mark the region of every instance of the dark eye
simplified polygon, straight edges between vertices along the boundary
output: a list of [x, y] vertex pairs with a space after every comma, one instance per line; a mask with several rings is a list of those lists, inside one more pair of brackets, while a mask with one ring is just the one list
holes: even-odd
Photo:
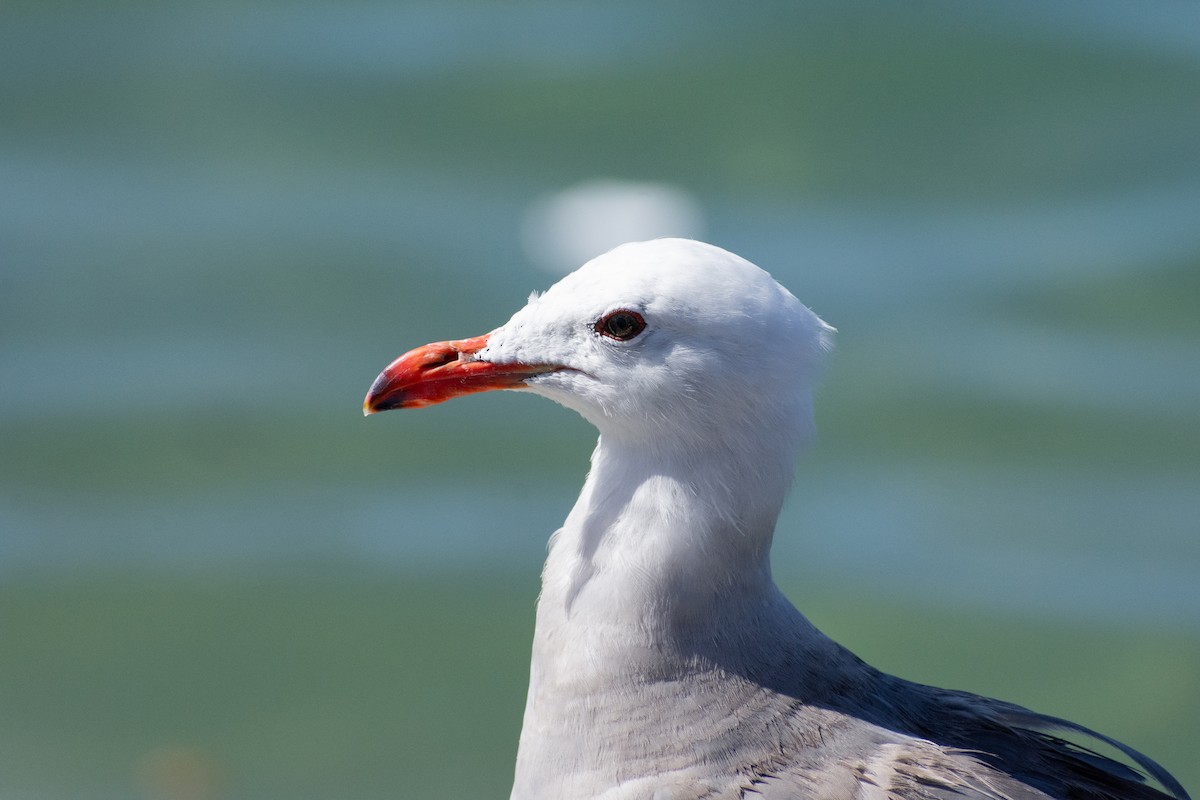
[[617, 310], [606, 315], [597, 321], [594, 326], [596, 332], [607, 337], [621, 341], [627, 341], [639, 335], [646, 327], [645, 321], [639, 313], [627, 310]]

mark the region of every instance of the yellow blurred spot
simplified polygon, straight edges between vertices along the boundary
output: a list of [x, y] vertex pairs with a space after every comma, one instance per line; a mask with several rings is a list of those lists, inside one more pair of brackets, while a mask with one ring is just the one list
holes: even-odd
[[197, 747], [184, 745], [171, 745], [152, 750], [140, 760], [137, 770], [138, 782], [147, 800], [216, 800], [220, 794], [222, 771], [214, 756]]

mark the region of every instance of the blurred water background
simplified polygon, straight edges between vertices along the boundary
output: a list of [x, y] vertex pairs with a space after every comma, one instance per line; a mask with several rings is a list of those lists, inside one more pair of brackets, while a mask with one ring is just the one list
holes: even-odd
[[993, 694], [1092, 725], [1152, 754], [1196, 793], [1200, 785], [1200, 13], [1194, 2], [582, 2], [8, 2], [0, 18], [0, 797], [27, 800], [506, 797], [519, 727], [537, 576], [545, 544], [581, 484], [594, 434], [581, 420], [541, 399], [506, 392], [364, 420], [360, 400], [379, 369], [412, 345], [487, 332], [619, 228], [696, 234], [760, 263], [842, 332], [817, 410], [821, 433], [779, 527], [774, 563], [779, 582], [817, 624], [877, 665], [918, 680]]

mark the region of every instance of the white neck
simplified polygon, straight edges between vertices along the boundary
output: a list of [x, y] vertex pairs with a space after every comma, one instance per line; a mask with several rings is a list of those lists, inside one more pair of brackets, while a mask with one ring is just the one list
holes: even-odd
[[[770, 575], [769, 552], [774, 525], [791, 477], [795, 442], [778, 441], [752, 457], [720, 445], [669, 454], [602, 435], [592, 459], [592, 468], [578, 501], [550, 545], [538, 606], [528, 695], [513, 798], [558, 797], [595, 795], [583, 781], [616, 781], [604, 756], [626, 735], [653, 736], [663, 749], [674, 746], [670, 731], [683, 712], [673, 707], [674, 687], [687, 683], [690, 696], [709, 686], [711, 701], [694, 705], [695, 730], [707, 730], [718, 724], [700, 717], [722, 717], [741, 692], [753, 692], [751, 685], [728, 686], [728, 676], [742, 672], [742, 664], [718, 662], [729, 655], [755, 665], [781, 664], [805, 637], [822, 638], [776, 589]], [[694, 757], [694, 745], [678, 741], [681, 759]]]
[[790, 459], [759, 456], [755, 463], [718, 445], [707, 452], [662, 452], [601, 436], [592, 458], [592, 469], [573, 509], [553, 541], [543, 575], [538, 621], [539, 633], [550, 627], [578, 628], [581, 634], [599, 638], [635, 631], [658, 639], [658, 645], [677, 637], [703, 633], [696, 628], [712, 624], [741, 598], [760, 597], [772, 589], [768, 555], [775, 522], [791, 478]]

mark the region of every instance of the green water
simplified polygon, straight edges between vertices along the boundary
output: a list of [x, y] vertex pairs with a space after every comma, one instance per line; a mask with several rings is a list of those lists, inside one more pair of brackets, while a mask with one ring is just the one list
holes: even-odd
[[[166, 774], [178, 774], [176, 797], [198, 796], [340, 798], [504, 796], [511, 772], [523, 702], [535, 577], [529, 572], [510, 579], [453, 573], [438, 578], [331, 569], [310, 575], [210, 575], [200, 582], [138, 576], [3, 587], [1, 620], [7, 637], [22, 644], [0, 652], [4, 789], [8, 796], [95, 797], [158, 796]], [[790, 588], [824, 628], [879, 664], [914, 678], [999, 694], [1056, 713], [1069, 713], [1154, 753], [1187, 781], [1194, 776], [1194, 710], [1200, 702], [1198, 637], [1157, 630], [1117, 631], [901, 605], [875, 595], [847, 601], [831, 586]], [[172, 758], [194, 767], [162, 769]]]
[[1091, 725], [1153, 755], [1195, 792], [1200, 780], [1200, 166], [1200, 18], [1190, 3], [723, 3], [183, 4], [132, 1], [108, 4], [11, 3], [0, 11], [0, 726], [0, 798], [344, 798], [505, 796], [518, 732], [539, 563], [584, 474], [593, 434], [580, 419], [539, 399], [504, 393], [364, 421], [358, 406], [376, 372], [411, 345], [488, 331], [554, 278], [532, 265], [520, 242], [525, 210], [547, 194], [598, 176], [667, 183], [688, 192], [705, 216], [705, 237], [759, 262], [841, 331], [817, 410], [821, 439], [803, 462], [776, 539], [775, 573], [817, 624], [879, 666], [916, 679], [1000, 696]]

